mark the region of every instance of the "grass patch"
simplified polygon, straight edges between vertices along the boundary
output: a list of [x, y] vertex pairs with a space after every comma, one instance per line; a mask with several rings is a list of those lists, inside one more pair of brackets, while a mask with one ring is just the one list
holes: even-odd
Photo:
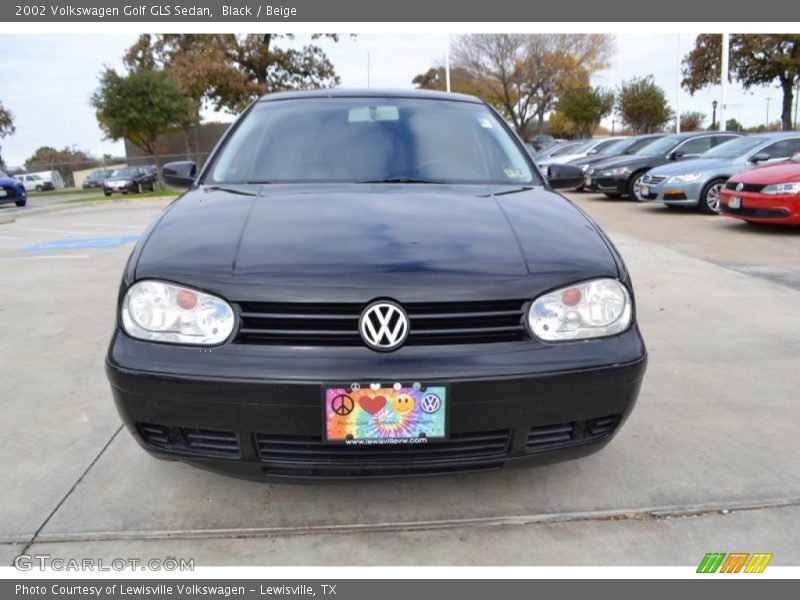
[[42, 198], [66, 195], [98, 195], [102, 196], [102, 189], [98, 188], [87, 189], [77, 188], [64, 188], [55, 190], [37, 192], [39, 191], [29, 191], [26, 195], [30, 198], [42, 197]]
[[138, 194], [114, 194], [110, 196], [105, 196], [101, 193], [90, 197], [76, 198], [67, 200], [63, 203], [99, 202], [112, 202], [143, 199], [162, 198], [176, 198], [180, 193], [173, 190], [156, 190]]

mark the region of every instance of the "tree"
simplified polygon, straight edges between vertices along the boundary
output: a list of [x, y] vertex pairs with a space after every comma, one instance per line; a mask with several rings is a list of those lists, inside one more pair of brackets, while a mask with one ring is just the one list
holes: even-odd
[[37, 149], [24, 163], [26, 170], [30, 172], [34, 172], [54, 169], [60, 173], [67, 185], [74, 185], [73, 171], [85, 169], [97, 166], [98, 162], [86, 152], [73, 147], [65, 147], [61, 151], [49, 146], [44, 146]]
[[[280, 38], [293, 39], [293, 35], [259, 34], [238, 35], [232, 34], [142, 34], [125, 55], [124, 62], [132, 70], [166, 68], [174, 71], [187, 96], [194, 100], [198, 113], [205, 100], [217, 110], [239, 112], [258, 96], [275, 91], [331, 87], [341, 83], [323, 49], [312, 43], [299, 48], [280, 48], [275, 44]], [[338, 42], [338, 35], [324, 36]], [[320, 38], [323, 34], [314, 34], [312, 40]]]
[[[776, 34], [731, 34], [730, 39], [730, 74], [746, 89], [756, 86], [767, 86], [777, 82], [783, 93], [781, 120], [783, 130], [792, 130], [793, 89], [800, 76], [800, 35]], [[683, 87], [692, 94], [702, 88], [720, 83], [722, 40], [721, 34], [700, 34], [696, 39], [694, 47], [683, 60]]]
[[548, 130], [551, 135], [561, 138], [572, 139], [575, 135], [575, 124], [561, 112], [557, 110], [551, 114], [548, 124]]
[[687, 132], [698, 131], [702, 129], [703, 122], [707, 119], [707, 115], [699, 111], [686, 111], [680, 114], [680, 130], [683, 132]]
[[159, 136], [186, 129], [198, 121], [193, 103], [184, 93], [173, 71], [150, 68], [135, 71], [123, 76], [108, 67], [100, 78], [100, 85], [91, 98], [101, 128], [111, 140], [127, 139], [155, 159], [158, 152], [157, 143]]
[[613, 37], [599, 34], [470, 34], [458, 36], [453, 45], [453, 65], [467, 75], [470, 80], [480, 84], [475, 92], [500, 111], [513, 125], [520, 134], [525, 135], [534, 119], [538, 124], [538, 131], [542, 129], [545, 115], [554, 108], [559, 97], [568, 90], [587, 86], [593, 73], [607, 66], [614, 47]]
[[611, 113], [614, 106], [614, 93], [599, 87], [593, 88], [588, 87], [579, 89], [567, 91], [558, 102], [558, 111], [573, 123], [575, 135], [580, 138], [587, 138], [592, 136], [593, 132], [603, 118]]
[[633, 129], [636, 134], [643, 134], [659, 132], [673, 119], [674, 115], [668, 104], [664, 90], [655, 84], [652, 75], [641, 78], [635, 77], [629, 81], [623, 82], [617, 95], [616, 110], [624, 124]]
[[[15, 131], [14, 120], [14, 115], [7, 109], [3, 105], [0, 101], [0, 140], [10, 135], [13, 135]], [[0, 168], [4, 167], [2, 156], [0, 153]]]
[[740, 132], [744, 130], [743, 126], [739, 123], [737, 119], [731, 118], [726, 121], [726, 131], [733, 131]]

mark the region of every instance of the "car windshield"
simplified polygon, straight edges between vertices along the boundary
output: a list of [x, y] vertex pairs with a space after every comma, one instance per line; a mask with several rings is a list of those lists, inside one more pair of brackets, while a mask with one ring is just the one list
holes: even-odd
[[674, 136], [668, 136], [658, 139], [652, 143], [641, 148], [634, 154], [643, 155], [665, 155], [686, 138]]
[[343, 97], [339, 98], [310, 98], [260, 102], [244, 117], [215, 159], [204, 183], [357, 182], [415, 182], [540, 184], [521, 148], [493, 112], [483, 104], [429, 99]]
[[770, 139], [766, 137], [752, 136], [740, 137], [723, 143], [716, 147], [709, 150], [702, 155], [703, 158], [719, 158], [732, 159], [746, 154]]
[[638, 138], [633, 137], [626, 141], [626, 147], [620, 147], [619, 152], [623, 154], [635, 154], [645, 147], [652, 144], [660, 138], [656, 137]]
[[0, 178], [8, 178], [8, 176], [4, 171], [0, 169]]
[[623, 151], [622, 146], [627, 143], [628, 140], [609, 140], [606, 142], [598, 145], [594, 148], [595, 152], [594, 155], [604, 155], [617, 154]]
[[122, 168], [114, 170], [111, 175], [113, 177], [128, 177], [133, 176], [137, 174], [137, 168], [133, 167], [125, 167], [127, 168]]
[[546, 155], [553, 157], [563, 155], [569, 153], [583, 144], [576, 143], [566, 143], [561, 145], [556, 149]]

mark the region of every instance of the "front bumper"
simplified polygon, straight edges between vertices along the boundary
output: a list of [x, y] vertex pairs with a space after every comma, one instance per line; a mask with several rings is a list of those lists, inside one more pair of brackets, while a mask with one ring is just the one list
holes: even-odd
[[[738, 191], [723, 189], [720, 193], [720, 208], [721, 214], [740, 219], [753, 222], [786, 224], [787, 225], [800, 225], [800, 196], [796, 195], [774, 196], [753, 192]], [[730, 208], [729, 201], [734, 196], [741, 198], [741, 205], [737, 208]]]
[[[492, 469], [526, 463], [548, 463], [586, 455], [602, 448], [612, 438], [635, 404], [646, 367], [646, 350], [636, 326], [617, 336], [593, 341], [549, 345], [531, 341], [442, 347], [406, 347], [387, 355], [362, 348], [304, 348], [227, 344], [212, 351], [138, 341], [116, 332], [106, 362], [115, 403], [126, 425], [140, 444], [153, 455], [180, 460], [213, 471], [259, 480], [315, 480], [430, 475]], [[450, 440], [423, 446], [345, 448], [323, 444], [321, 385], [335, 382], [406, 380], [449, 384]]]
[[594, 173], [591, 170], [584, 175], [583, 191], [623, 195], [627, 194], [627, 186], [628, 182], [627, 177], [613, 176], [606, 176]]
[[638, 200], [646, 202], [657, 201], [666, 204], [685, 206], [697, 206], [703, 188], [704, 182], [674, 183], [670, 183], [670, 178], [663, 179], [657, 183], [648, 180], [648, 176], [646, 174], [641, 181]]

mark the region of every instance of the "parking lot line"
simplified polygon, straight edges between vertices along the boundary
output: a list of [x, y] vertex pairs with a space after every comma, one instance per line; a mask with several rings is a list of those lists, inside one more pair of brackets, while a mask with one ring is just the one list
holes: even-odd
[[36, 232], [53, 233], [65, 234], [76, 235], [90, 235], [90, 232], [82, 231], [68, 230], [58, 229], [40, 228], [36, 228], [17, 226], [14, 230], [19, 230]]

